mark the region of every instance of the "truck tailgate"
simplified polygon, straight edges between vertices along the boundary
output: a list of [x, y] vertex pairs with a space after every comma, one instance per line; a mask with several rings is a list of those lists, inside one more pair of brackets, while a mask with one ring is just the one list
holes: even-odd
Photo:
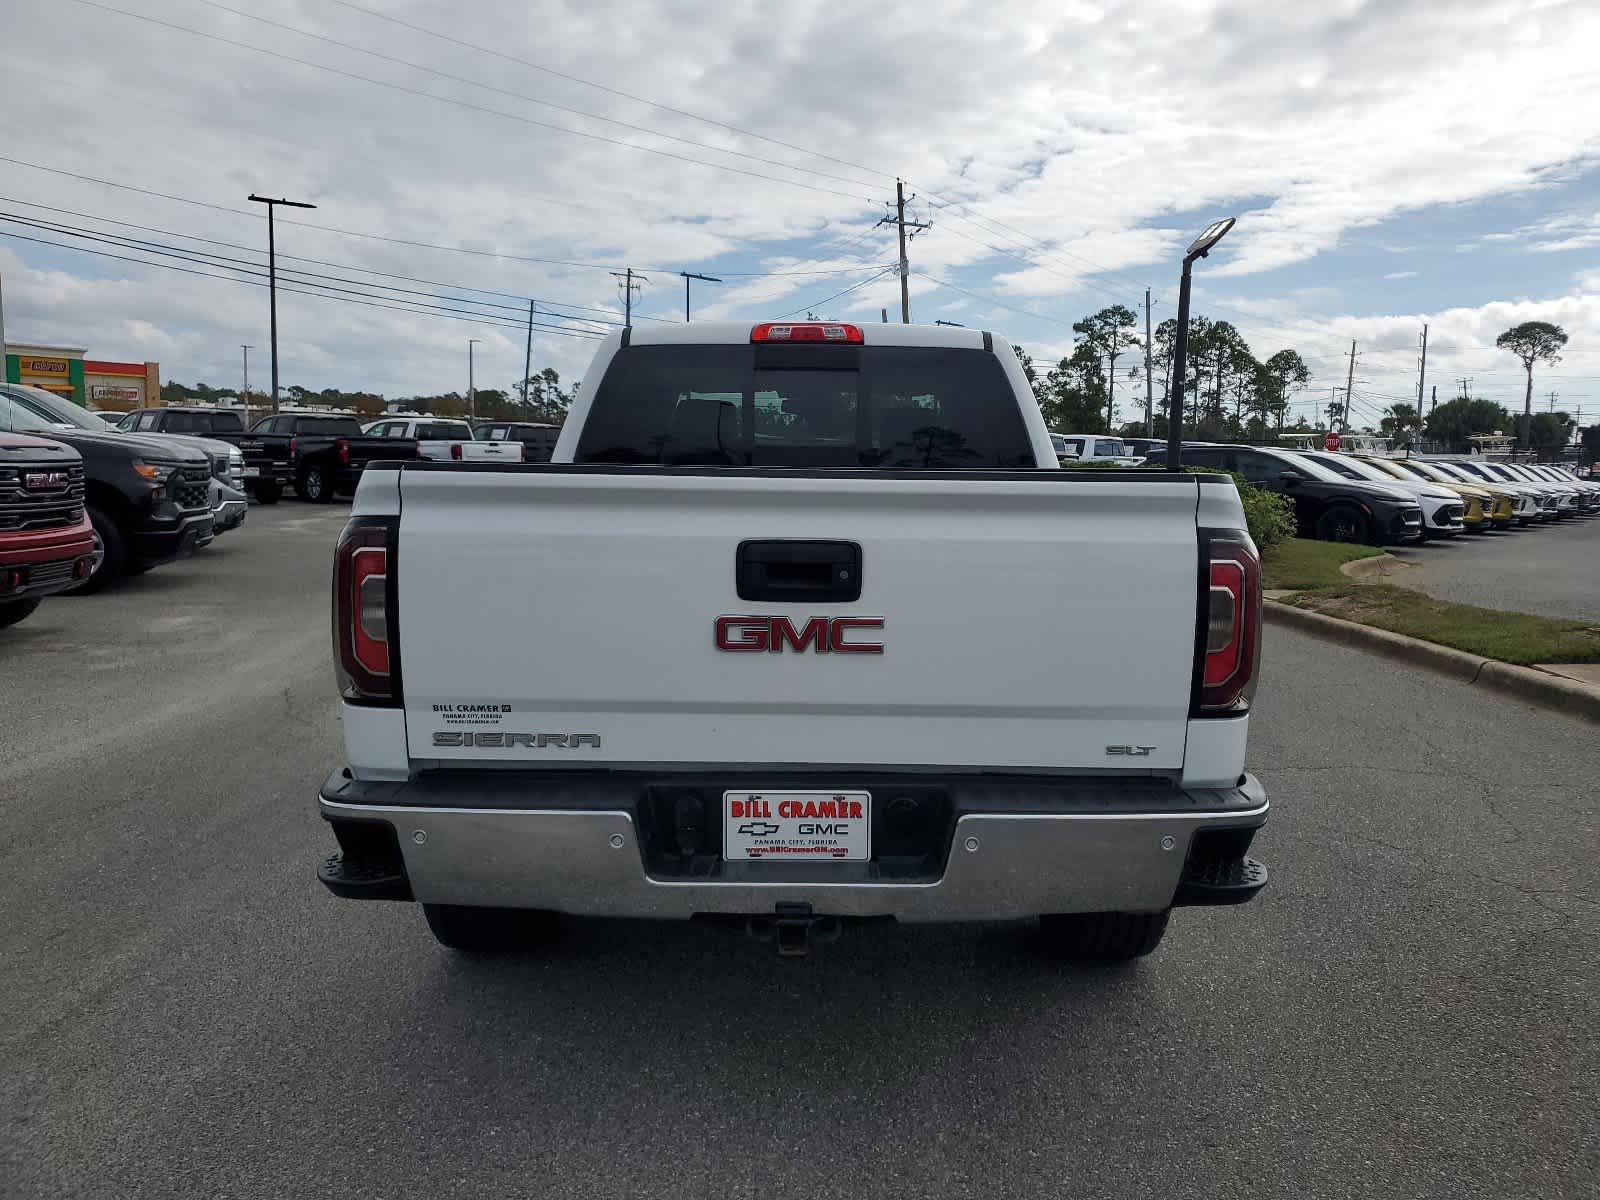
[[[1100, 479], [1050, 471], [976, 473], [665, 471], [570, 466], [468, 471], [406, 468], [401, 473], [397, 603], [408, 747], [412, 762], [530, 766], [785, 764], [1144, 772], [1182, 768], [1196, 633], [1198, 485], [1188, 476]], [[860, 545], [861, 590], [858, 601], [741, 600], [734, 570], [741, 543], [755, 539], [832, 540]], [[717, 622], [738, 617], [726, 644], [759, 641], [766, 618], [781, 617], [796, 634], [759, 653], [718, 646]], [[841, 647], [879, 642], [882, 652], [840, 652], [827, 644], [837, 617], [863, 619], [839, 633]]]

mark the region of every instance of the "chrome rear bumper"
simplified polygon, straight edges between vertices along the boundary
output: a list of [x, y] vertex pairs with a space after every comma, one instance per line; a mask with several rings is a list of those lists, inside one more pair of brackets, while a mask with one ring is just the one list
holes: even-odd
[[1202, 793], [1174, 793], [1184, 802], [1157, 812], [1061, 812], [967, 813], [957, 818], [944, 870], [934, 879], [910, 881], [876, 878], [873, 864], [727, 864], [725, 877], [711, 880], [654, 877], [646, 868], [633, 815], [625, 809], [471, 807], [471, 795], [453, 796], [449, 807], [350, 802], [335, 797], [361, 785], [325, 786], [319, 808], [331, 822], [381, 822], [392, 826], [412, 898], [425, 903], [547, 909], [578, 915], [684, 919], [698, 914], [770, 914], [778, 904], [806, 903], [815, 914], [855, 917], [891, 916], [906, 921], [999, 920], [1055, 913], [1111, 911], [1148, 912], [1169, 908], [1197, 869], [1190, 853], [1196, 834], [1208, 830], [1252, 831], [1264, 824], [1269, 806], [1259, 784], [1251, 778], [1241, 788]]

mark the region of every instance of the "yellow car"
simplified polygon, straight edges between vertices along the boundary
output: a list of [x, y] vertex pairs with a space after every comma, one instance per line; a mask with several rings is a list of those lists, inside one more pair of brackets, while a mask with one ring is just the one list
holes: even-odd
[[1510, 529], [1515, 522], [1516, 498], [1513, 493], [1485, 484], [1469, 484], [1449, 475], [1426, 462], [1415, 459], [1400, 460], [1358, 456], [1371, 465], [1397, 478], [1411, 482], [1419, 480], [1439, 484], [1462, 496], [1465, 507], [1463, 522], [1469, 530], [1490, 528]]

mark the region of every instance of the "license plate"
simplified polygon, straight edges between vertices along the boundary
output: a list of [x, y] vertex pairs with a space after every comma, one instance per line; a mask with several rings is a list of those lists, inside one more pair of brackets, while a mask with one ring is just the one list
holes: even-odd
[[870, 859], [871, 795], [864, 791], [729, 791], [724, 793], [724, 859], [728, 861], [862, 861]]
[[246, 478], [256, 478], [260, 476], [260, 467], [246, 466], [243, 469], [243, 476]]

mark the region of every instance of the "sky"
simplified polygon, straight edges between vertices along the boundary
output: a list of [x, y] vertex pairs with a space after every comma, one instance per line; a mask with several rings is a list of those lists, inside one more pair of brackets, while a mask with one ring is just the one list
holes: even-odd
[[279, 211], [279, 351], [283, 385], [379, 391], [392, 398], [467, 388], [469, 338], [479, 387], [509, 387], [522, 373], [528, 300], [537, 304], [533, 365], [581, 379], [597, 336], [622, 319], [621, 269], [641, 271], [634, 320], [683, 320], [685, 271], [718, 277], [691, 283], [695, 318], [899, 318], [894, 228], [880, 225], [903, 178], [920, 231], [909, 246], [911, 318], [983, 326], [1049, 363], [1071, 351], [1073, 321], [1112, 303], [1173, 317], [1182, 248], [1215, 216], [1238, 216], [1238, 226], [1196, 270], [1194, 313], [1234, 322], [1259, 358], [1293, 347], [1314, 375], [1293, 412], [1312, 416], [1343, 383], [1355, 340], [1354, 423], [1417, 395], [1418, 341], [1428, 325], [1427, 385], [1522, 406], [1523, 373], [1494, 337], [1521, 320], [1556, 321], [1571, 337], [1561, 364], [1537, 369], [1534, 400], [1600, 421], [1600, 12], [1593, 0], [1084, 3], [944, 0], [866, 5], [504, 0], [283, 0], [263, 10], [239, 0], [8, 0], [0, 30], [12, 50], [0, 75], [0, 268], [7, 339], [87, 347], [91, 357], [160, 361], [163, 378], [236, 387], [246, 344], [256, 388], [267, 379], [266, 218], [251, 193], [314, 202], [315, 212]]

